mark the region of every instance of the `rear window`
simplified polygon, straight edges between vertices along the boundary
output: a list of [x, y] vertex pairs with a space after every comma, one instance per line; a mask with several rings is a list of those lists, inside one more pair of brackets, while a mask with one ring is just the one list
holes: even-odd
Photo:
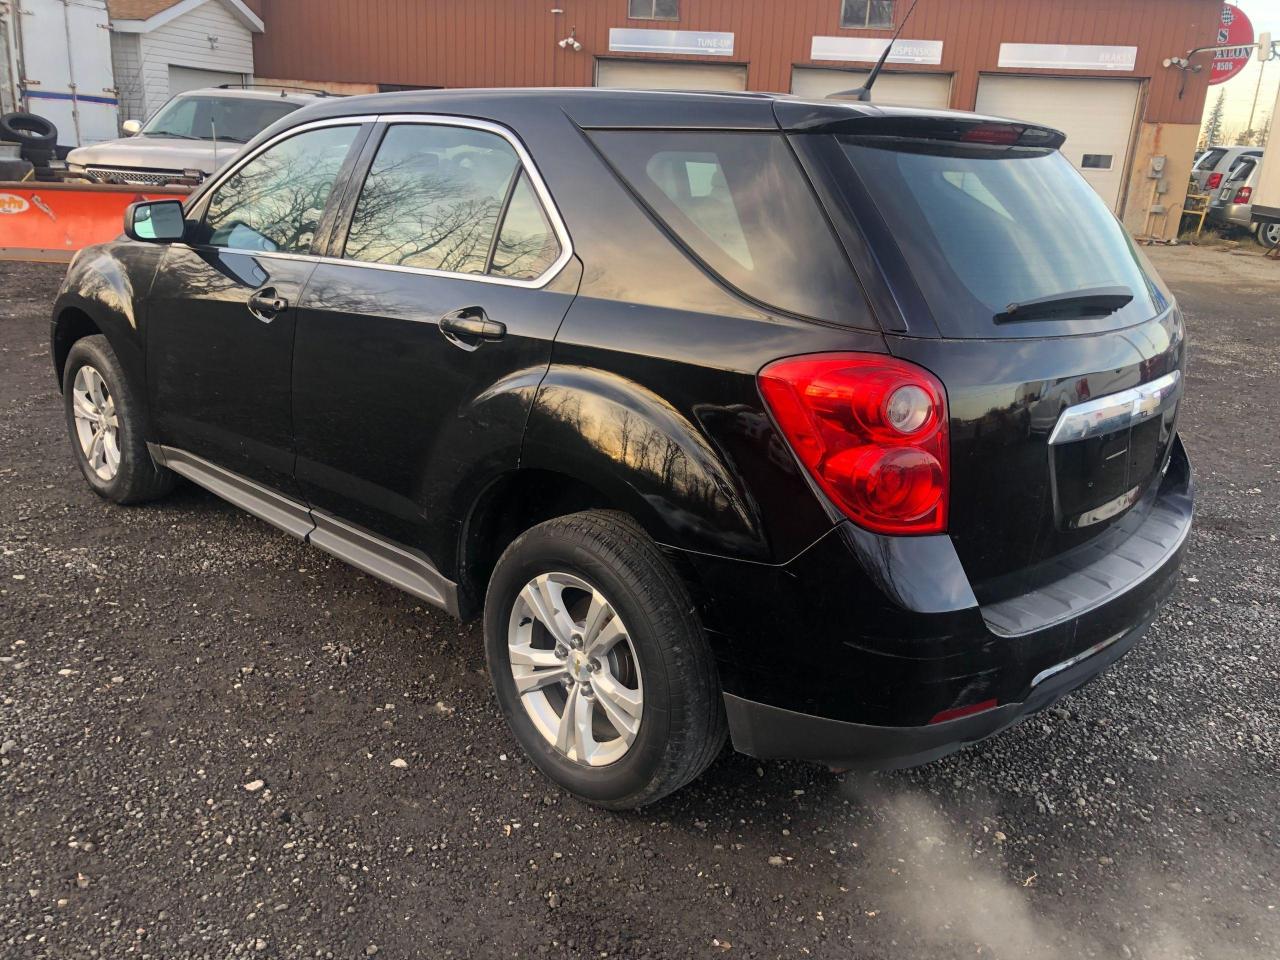
[[1215, 148], [1207, 151], [1196, 164], [1196, 169], [1200, 171], [1212, 171], [1226, 154], [1225, 149]]
[[[840, 138], [839, 143], [867, 194], [884, 219], [884, 233], [892, 238], [924, 295], [942, 335], [953, 337], [1008, 337], [1058, 335], [1112, 329], [1147, 319], [1162, 311], [1169, 303], [1124, 229], [1092, 188], [1057, 150], [979, 147], [937, 142]], [[1046, 321], [998, 322], [1011, 305], [1119, 287], [1132, 293], [1132, 301], [1114, 312]]]
[[850, 316], [865, 316], [863, 300], [848, 263], [811, 190], [810, 185], [780, 134], [692, 131], [597, 131], [591, 135], [601, 152], [666, 227], [699, 260], [725, 282], [751, 298], [787, 312], [835, 322], [849, 322]]

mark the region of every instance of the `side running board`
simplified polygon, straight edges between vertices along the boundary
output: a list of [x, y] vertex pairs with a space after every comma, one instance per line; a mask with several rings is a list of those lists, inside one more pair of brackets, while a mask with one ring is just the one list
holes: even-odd
[[148, 443], [149, 452], [156, 461], [230, 503], [299, 539], [318, 547], [357, 568], [454, 615], [459, 616], [457, 586], [442, 575], [424, 554], [307, 506], [190, 453], [176, 448]]

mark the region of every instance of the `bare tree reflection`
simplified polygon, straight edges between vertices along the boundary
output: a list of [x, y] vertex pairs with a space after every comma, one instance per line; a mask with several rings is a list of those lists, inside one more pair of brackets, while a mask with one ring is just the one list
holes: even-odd
[[309, 252], [332, 187], [357, 129], [353, 127], [334, 127], [307, 132], [284, 141], [255, 158], [219, 187], [211, 199], [205, 226], [210, 232], [209, 242], [213, 245], [266, 251]]

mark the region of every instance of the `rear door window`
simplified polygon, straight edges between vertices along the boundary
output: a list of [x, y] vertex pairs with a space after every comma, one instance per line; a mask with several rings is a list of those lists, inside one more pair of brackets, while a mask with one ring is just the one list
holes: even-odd
[[838, 322], [848, 322], [851, 303], [863, 304], [850, 267], [803, 173], [780, 134], [690, 131], [595, 131], [590, 135], [610, 164], [686, 249], [727, 284], [756, 301], [790, 313]]
[[390, 126], [378, 148], [353, 211], [343, 253], [345, 259], [462, 274], [489, 275], [518, 280], [535, 280], [547, 272], [559, 257], [563, 249], [516, 150], [504, 137], [492, 132], [467, 127], [426, 123]]
[[[844, 136], [836, 138], [851, 167], [844, 189], [860, 190], [881, 215], [883, 235], [897, 248], [926, 299], [940, 332], [947, 337], [1008, 337], [1058, 335], [1111, 329], [1148, 319], [1168, 306], [1168, 299], [1127, 234], [1108, 207], [1057, 150], [979, 147], [939, 141]], [[1120, 289], [1128, 291], [1133, 298], [1119, 310], [1030, 322], [1010, 322], [1009, 306], [1043, 299]]]
[[1207, 172], [1213, 171], [1225, 155], [1226, 151], [1220, 148], [1214, 148], [1207, 151], [1196, 164], [1196, 170]]

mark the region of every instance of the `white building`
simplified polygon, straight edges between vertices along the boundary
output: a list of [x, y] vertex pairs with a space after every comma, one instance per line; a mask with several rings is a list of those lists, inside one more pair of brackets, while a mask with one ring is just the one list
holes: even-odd
[[112, 60], [122, 122], [128, 119], [146, 120], [174, 94], [191, 89], [229, 83], [248, 83], [254, 75], [252, 34], [263, 32], [263, 21], [241, 0], [109, 0]]

